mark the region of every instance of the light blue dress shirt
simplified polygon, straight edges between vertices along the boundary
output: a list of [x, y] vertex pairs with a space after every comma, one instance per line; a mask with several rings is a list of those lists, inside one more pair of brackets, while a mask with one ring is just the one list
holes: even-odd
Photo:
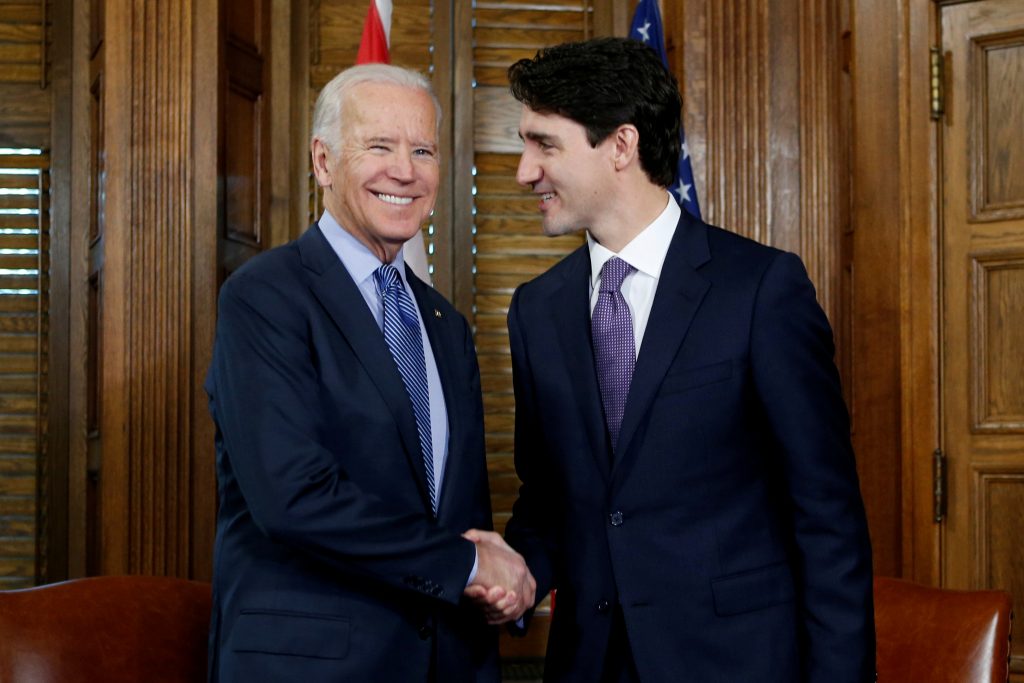
[[[321, 230], [359, 289], [379, 327], [383, 331], [383, 301], [376, 288], [372, 273], [383, 264], [365, 245], [341, 227], [333, 216], [326, 209], [318, 222]], [[416, 311], [423, 343], [429, 394], [432, 448], [435, 479], [435, 488], [439, 504], [442, 494], [449, 435], [447, 411], [437, 366], [429, 339], [417, 306]], [[404, 286], [411, 300], [417, 301], [406, 278], [402, 249], [391, 264], [397, 269]]]

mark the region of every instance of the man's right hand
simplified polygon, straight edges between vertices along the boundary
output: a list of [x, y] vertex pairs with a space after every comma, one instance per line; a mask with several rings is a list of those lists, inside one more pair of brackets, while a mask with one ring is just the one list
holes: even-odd
[[476, 577], [463, 593], [482, 608], [489, 624], [499, 624], [519, 619], [534, 604], [536, 583], [522, 556], [505, 543], [504, 539], [497, 533], [472, 529], [464, 533], [464, 537], [476, 544], [478, 561]]

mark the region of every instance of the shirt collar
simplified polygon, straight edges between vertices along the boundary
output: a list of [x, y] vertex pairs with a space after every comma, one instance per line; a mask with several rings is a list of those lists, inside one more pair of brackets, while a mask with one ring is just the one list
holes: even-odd
[[605, 262], [614, 256], [618, 256], [639, 271], [651, 276], [655, 280], [659, 279], [666, 255], [681, 214], [681, 210], [671, 194], [666, 192], [667, 203], [665, 208], [654, 221], [647, 226], [617, 254], [602, 246], [587, 232], [586, 236], [591, 262], [591, 286], [596, 289], [599, 284], [601, 270]]
[[[361, 285], [367, 280], [372, 278], [373, 272], [383, 264], [378, 257], [365, 245], [341, 226], [333, 216], [325, 209], [318, 223], [322, 232], [337, 255], [357, 285]], [[405, 282], [404, 259], [403, 251], [400, 249], [392, 263], [396, 268], [403, 283]]]

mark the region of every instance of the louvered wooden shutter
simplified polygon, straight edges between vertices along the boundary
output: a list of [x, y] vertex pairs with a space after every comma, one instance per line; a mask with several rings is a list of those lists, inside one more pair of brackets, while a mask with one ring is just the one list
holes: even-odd
[[46, 425], [48, 268], [48, 155], [40, 149], [49, 145], [50, 99], [45, 77], [46, 2], [0, 2], [0, 202], [0, 589], [31, 586], [45, 571], [45, 547], [37, 547], [37, 520], [46, 518], [45, 500], [38, 496], [43, 487], [38, 474], [44, 471]]
[[518, 59], [533, 57], [540, 47], [590, 37], [591, 2], [546, 0], [542, 2], [476, 1], [473, 12], [474, 110], [474, 208], [475, 283], [474, 300], [476, 343], [481, 367], [491, 490], [496, 530], [503, 532], [519, 487], [512, 460], [514, 407], [506, 318], [511, 296], [516, 286], [542, 273], [583, 242], [580, 234], [548, 239], [541, 231], [536, 199], [516, 183], [515, 177], [521, 145], [516, 134], [521, 107], [508, 93], [507, 68]]
[[47, 170], [49, 157], [38, 150], [0, 149], [0, 589], [33, 586], [37, 571], [36, 529], [40, 466], [46, 435], [46, 385], [48, 254]]

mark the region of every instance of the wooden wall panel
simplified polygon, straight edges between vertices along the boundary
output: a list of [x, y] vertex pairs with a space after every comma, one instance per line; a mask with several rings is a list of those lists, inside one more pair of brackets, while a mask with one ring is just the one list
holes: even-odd
[[49, 31], [46, 3], [0, 3], [0, 589], [30, 587], [48, 574], [49, 548], [44, 530], [50, 513], [48, 432], [50, 243], [50, 111], [53, 90], [48, 87], [46, 62]]
[[191, 120], [194, 106], [191, 89], [192, 45], [191, 3], [182, 0], [163, 3], [107, 2], [105, 34], [105, 106], [104, 133], [107, 181], [103, 284], [99, 294], [103, 310], [99, 344], [103, 350], [101, 431], [103, 435], [100, 488], [102, 554], [101, 572], [189, 575], [190, 464], [191, 342], [189, 327], [192, 315], [190, 289], [192, 250]]
[[100, 62], [93, 67], [101, 77], [98, 153], [104, 190], [95, 210], [100, 224], [90, 260], [94, 296], [88, 305], [94, 330], [95, 382], [85, 391], [98, 397], [92, 410], [97, 429], [88, 453], [96, 488], [85, 482], [85, 507], [94, 506], [85, 525], [94, 534], [86, 548], [85, 572], [162, 574], [206, 578], [210, 571], [215, 490], [212, 474], [212, 435], [200, 384], [211, 351], [216, 285], [216, 147], [210, 144], [217, 120], [216, 69], [210, 69], [210, 57], [216, 58], [218, 15], [205, 3], [188, 0], [154, 3], [123, 0], [103, 3], [101, 31], [90, 31], [94, 41], [98, 34]]
[[839, 76], [841, 67], [840, 15], [837, 4], [818, 0], [740, 0], [724, 3], [702, 0], [688, 0], [666, 6], [666, 40], [670, 49], [670, 63], [679, 80], [684, 102], [684, 124], [705, 220], [757, 240], [800, 254], [817, 288], [819, 301], [834, 324], [840, 316], [838, 244], [849, 217], [840, 180], [845, 174]]
[[[910, 158], [910, 144], [921, 145], [921, 130], [912, 134], [899, 122], [905, 96], [921, 97], [918, 83], [897, 78], [908, 73], [899, 46], [909, 44], [910, 36], [894, 30], [911, 16], [911, 1], [897, 4], [856, 0], [844, 4], [811, 0], [716, 2], [689, 0], [669, 6], [666, 31], [684, 96], [684, 119], [705, 220], [801, 255], [836, 334], [837, 356], [852, 417], [853, 438], [879, 573], [900, 574], [903, 560], [904, 497], [900, 440], [904, 433], [900, 410], [926, 411], [933, 366], [925, 338], [917, 337], [914, 352], [899, 328], [902, 321], [920, 313], [901, 303], [901, 291], [929, 294], [928, 242], [911, 244], [910, 222], [928, 229], [927, 185], [904, 192], [909, 167], [878, 161], [896, 156], [905, 164]], [[902, 404], [903, 369], [917, 380], [913, 406]], [[899, 266], [903, 257], [918, 260], [920, 281]], [[925, 21], [915, 25], [915, 40], [927, 34], [928, 13], [915, 8]], [[934, 431], [926, 442], [916, 439], [915, 448], [935, 449]], [[919, 213], [910, 214], [902, 202], [916, 201]], [[928, 434], [928, 423], [919, 421], [912, 429]], [[853, 35], [853, 44], [844, 44], [844, 30]], [[901, 354], [907, 354], [908, 364], [901, 367]], [[927, 161], [927, 137], [922, 150]]]
[[271, 167], [270, 148], [270, 58], [269, 54], [270, 0], [240, 0], [221, 4], [221, 41], [222, 49], [220, 105], [222, 118], [219, 136], [220, 176], [223, 180], [222, 192], [223, 216], [220, 226], [218, 256], [220, 263], [220, 279], [224, 279], [251, 257], [270, 246], [270, 203], [269, 180]]

